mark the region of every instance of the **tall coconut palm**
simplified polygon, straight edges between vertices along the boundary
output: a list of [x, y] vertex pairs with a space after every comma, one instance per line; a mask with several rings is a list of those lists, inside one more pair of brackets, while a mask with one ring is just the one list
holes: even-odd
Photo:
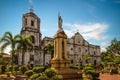
[[43, 51], [43, 66], [45, 66], [45, 54], [47, 54], [47, 47], [45, 46], [42, 51]]
[[49, 43], [46, 45], [46, 46], [48, 54], [51, 54], [51, 60], [53, 57], [54, 52], [54, 48], [53, 44]]
[[24, 62], [24, 57], [25, 53], [29, 48], [32, 49], [33, 49], [32, 39], [31, 36], [23, 37], [22, 35], [18, 35], [20, 36], [17, 36], [17, 41], [18, 45], [17, 46], [18, 50], [21, 50], [22, 51], [21, 55], [22, 53], [22, 63], [21, 63], [23, 66]]
[[13, 36], [11, 32], [5, 32], [4, 36], [1, 38], [0, 39], [1, 46], [0, 49], [1, 53], [2, 51], [3, 53], [7, 46], [10, 46], [11, 48], [10, 54], [11, 54], [12, 59], [12, 63], [11, 64], [13, 69], [13, 56], [15, 52], [15, 48], [17, 44], [15, 43], [17, 43], [16, 40], [17, 35], [15, 36]]
[[53, 58], [54, 48], [53, 44], [49, 43], [43, 48], [43, 65], [45, 65], [45, 55], [47, 54], [51, 54], [51, 60]]

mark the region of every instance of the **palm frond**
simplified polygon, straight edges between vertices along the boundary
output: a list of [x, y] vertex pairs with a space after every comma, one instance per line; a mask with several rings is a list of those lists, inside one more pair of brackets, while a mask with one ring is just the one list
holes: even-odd
[[9, 45], [11, 44], [9, 42], [5, 42], [7, 43], [2, 44], [0, 48], [0, 52], [4, 52], [5, 48]]
[[4, 36], [9, 36], [9, 38], [13, 38], [12, 33], [10, 32], [5, 32]]

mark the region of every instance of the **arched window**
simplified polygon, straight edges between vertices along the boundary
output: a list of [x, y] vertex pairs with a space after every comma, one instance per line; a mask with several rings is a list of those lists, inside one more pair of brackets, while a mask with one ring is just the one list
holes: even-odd
[[64, 41], [62, 41], [62, 57], [64, 60], [64, 53], [65, 55], [64, 50]]
[[30, 55], [30, 61], [34, 61], [34, 55]]
[[32, 40], [32, 43], [35, 43], [35, 39], [34, 36], [31, 36]]
[[97, 63], [96, 59], [95, 61], [94, 59], [94, 65], [98, 64]]
[[35, 21], [31, 20], [31, 26], [34, 26], [34, 22]]
[[25, 25], [27, 25], [27, 19], [25, 19]]

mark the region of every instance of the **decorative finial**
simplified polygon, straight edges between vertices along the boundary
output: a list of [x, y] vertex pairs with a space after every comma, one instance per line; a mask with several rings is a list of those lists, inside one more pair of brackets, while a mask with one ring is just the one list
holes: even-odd
[[62, 29], [62, 23], [63, 21], [61, 16], [60, 15], [60, 11], [58, 14], [58, 25], [59, 29]]
[[33, 12], [33, 7], [32, 0], [29, 0], [30, 6], [30, 12]]

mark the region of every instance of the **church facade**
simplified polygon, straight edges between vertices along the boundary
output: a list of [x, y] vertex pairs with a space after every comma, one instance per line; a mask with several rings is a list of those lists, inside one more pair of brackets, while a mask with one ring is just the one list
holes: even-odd
[[[27, 36], [31, 36], [33, 40], [32, 42], [34, 46], [34, 50], [28, 49], [24, 56], [24, 64], [30, 64], [34, 66], [37, 65], [43, 65], [43, 53], [42, 48], [44, 48], [46, 44], [50, 42], [50, 43], [54, 44], [53, 38], [48, 37], [44, 37], [42, 41], [42, 35], [40, 31], [40, 18], [32, 11], [34, 10], [30, 10], [29, 12], [23, 15], [22, 20], [22, 24], [21, 35], [26, 37]], [[87, 62], [90, 62], [94, 64], [96, 64], [100, 62], [101, 61], [100, 56], [100, 46], [89, 44], [89, 42], [87, 42], [79, 32], [75, 33], [72, 38], [67, 38], [67, 56], [71, 59], [71, 63], [76, 64], [78, 64], [79, 58], [81, 63], [82, 64], [86, 63], [86, 61], [83, 56], [85, 55], [89, 55], [91, 57], [89, 61]], [[51, 57], [51, 55], [50, 54], [46, 54], [45, 59], [45, 64], [46, 64], [50, 63]], [[22, 54], [21, 56], [22, 50], [21, 52], [20, 50], [19, 55], [18, 61], [19, 65], [23, 65], [21, 64], [22, 60]]]
[[[81, 62], [81, 64], [87, 63], [86, 62], [86, 61], [84, 57], [84, 55], [89, 55], [90, 57], [91, 58], [87, 61], [92, 63], [95, 64], [100, 63], [101, 62], [100, 51], [100, 46], [89, 44], [90, 43], [86, 41], [79, 32], [75, 33], [71, 38], [67, 38], [67, 54], [68, 58], [72, 59], [71, 60], [71, 63], [76, 64], [78, 64], [79, 58]], [[53, 38], [47, 37], [46, 36], [43, 40], [44, 45], [45, 44], [49, 43], [53, 44]], [[49, 60], [44, 61], [47, 63], [49, 63], [49, 61], [50, 60], [51, 60], [50, 56], [49, 58], [46, 59], [49, 59]], [[47, 54], [47, 56], [49, 55], [51, 54]]]

